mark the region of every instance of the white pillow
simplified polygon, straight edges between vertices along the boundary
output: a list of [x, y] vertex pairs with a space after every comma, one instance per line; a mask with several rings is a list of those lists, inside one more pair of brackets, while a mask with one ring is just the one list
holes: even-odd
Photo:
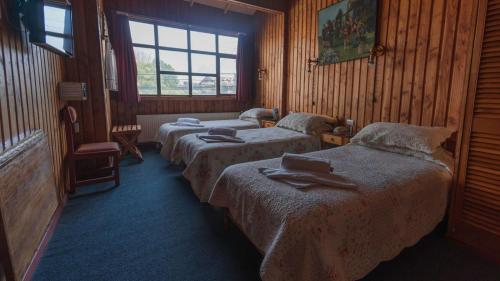
[[368, 125], [359, 132], [351, 139], [351, 143], [387, 150], [387, 148], [398, 148], [404, 150], [408, 150], [432, 154], [438, 150], [441, 146], [453, 133], [453, 131], [447, 128], [439, 127], [426, 127], [396, 123], [388, 123], [380, 122]]
[[273, 114], [272, 110], [263, 108], [253, 108], [242, 113], [239, 117], [239, 119], [244, 120], [251, 119], [258, 120], [266, 118], [273, 118]]
[[292, 130], [300, 132], [311, 135], [318, 135], [327, 131], [331, 131], [332, 127], [328, 123], [328, 118], [321, 116], [309, 114], [301, 113], [291, 113], [279, 121], [276, 125], [278, 127]]

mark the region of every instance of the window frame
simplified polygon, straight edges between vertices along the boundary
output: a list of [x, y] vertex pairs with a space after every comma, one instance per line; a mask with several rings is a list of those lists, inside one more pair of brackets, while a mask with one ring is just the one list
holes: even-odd
[[[236, 98], [236, 92], [229, 94], [225, 93], [221, 93], [221, 81], [220, 60], [223, 58], [237, 60], [237, 54], [233, 55], [224, 53], [219, 53], [219, 36], [222, 36], [238, 38], [238, 33], [225, 31], [206, 29], [189, 25], [185, 25], [144, 20], [144, 19], [129, 18], [129, 21], [153, 25], [154, 37], [154, 45], [135, 43], [132, 42], [132, 47], [136, 47], [150, 49], [155, 51], [155, 56], [157, 88], [157, 95], [144, 95], [138, 94], [143, 98], [173, 98], [182, 99], [199, 98], [203, 99], [212, 98]], [[187, 31], [187, 49], [159, 46], [159, 26], [180, 29]], [[188, 95], [170, 95], [162, 94], [161, 83], [161, 75], [179, 75], [188, 76], [189, 82], [189, 91]], [[181, 72], [161, 70], [160, 59], [160, 51], [171, 51], [187, 53], [188, 61], [188, 72]], [[215, 52], [191, 50], [191, 31], [197, 32], [201, 32], [215, 35]], [[216, 66], [216, 70], [215, 74], [211, 73], [202, 73], [192, 72], [192, 54], [210, 55], [215, 56]], [[193, 76], [215, 77], [216, 81], [216, 91], [215, 95], [193, 95]], [[236, 84], [238, 83], [236, 78]]]

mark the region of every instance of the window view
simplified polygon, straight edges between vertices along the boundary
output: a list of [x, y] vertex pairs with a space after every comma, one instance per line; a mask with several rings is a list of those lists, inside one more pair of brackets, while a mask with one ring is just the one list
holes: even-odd
[[139, 22], [130, 20], [130, 29], [136, 58], [138, 77], [138, 89], [140, 95], [187, 96], [205, 96], [232, 95], [236, 94], [236, 84], [237, 80], [236, 59], [238, 44], [238, 37], [222, 35], [215, 33], [197, 31], [186, 29]]

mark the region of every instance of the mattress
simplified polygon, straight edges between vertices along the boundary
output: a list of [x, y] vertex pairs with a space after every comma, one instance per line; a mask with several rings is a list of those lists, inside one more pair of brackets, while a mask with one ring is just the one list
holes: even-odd
[[259, 173], [258, 168], [279, 168], [281, 159], [275, 159], [235, 165], [225, 170], [214, 187], [209, 202], [214, 206], [227, 208], [231, 217], [251, 241], [265, 255], [260, 270], [261, 280], [360, 280], [381, 262], [394, 258], [406, 247], [414, 245], [424, 236], [433, 230], [444, 217], [447, 206], [448, 192], [452, 177], [447, 169], [434, 163], [412, 157], [355, 145], [348, 145], [341, 147], [308, 154], [312, 156], [331, 159], [335, 172], [358, 186], [353, 190], [321, 187], [301, 190], [280, 182], [269, 179]]
[[189, 181], [194, 192], [201, 202], [207, 202], [217, 179], [226, 167], [235, 164], [279, 157], [285, 152], [294, 153], [304, 153], [319, 150], [321, 145], [319, 136], [313, 136], [290, 130], [276, 127], [268, 128], [244, 130], [238, 131], [237, 136], [244, 140], [246, 143], [207, 143], [201, 140], [194, 134], [184, 136], [179, 139], [175, 145], [172, 155], [172, 161], [175, 163], [183, 163], [187, 166], [183, 173], [184, 177]]
[[159, 130], [157, 138], [158, 142], [162, 145], [161, 154], [166, 160], [171, 160], [171, 154], [175, 144], [179, 138], [183, 137], [182, 136], [194, 133], [198, 133], [207, 132], [210, 128], [215, 127], [229, 127], [233, 128], [237, 130], [241, 130], [259, 128], [259, 125], [257, 121], [249, 121], [237, 119], [231, 119], [229, 120], [225, 120], [203, 121], [200, 123], [206, 127], [186, 127], [174, 126], [168, 123], [161, 126]]

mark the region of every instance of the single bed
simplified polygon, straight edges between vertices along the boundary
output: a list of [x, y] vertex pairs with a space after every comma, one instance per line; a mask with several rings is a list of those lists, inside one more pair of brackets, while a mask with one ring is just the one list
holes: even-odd
[[320, 137], [278, 127], [273, 127], [238, 131], [237, 136], [245, 141], [244, 143], [207, 143], [197, 137], [196, 134], [186, 135], [178, 140], [172, 153], [172, 161], [177, 164], [184, 163], [186, 167], [183, 173], [184, 177], [189, 181], [194, 192], [201, 202], [207, 202], [217, 179], [226, 167], [235, 164], [273, 158], [281, 156], [284, 152], [297, 153], [304, 153], [319, 150], [321, 147]]
[[315, 157], [331, 159], [335, 173], [342, 175], [349, 181], [357, 185], [357, 189], [319, 188], [300, 190], [281, 182], [272, 180], [259, 173], [258, 168], [279, 168], [281, 159], [274, 159], [235, 165], [227, 168], [218, 180], [209, 199], [210, 204], [227, 209], [229, 216], [264, 256], [260, 271], [262, 280], [356, 280], [362, 278], [381, 262], [394, 258], [406, 247], [414, 245], [425, 235], [432, 231], [445, 215], [452, 176], [448, 169], [432, 162], [414, 157], [353, 144], [347, 146], [305, 154]]
[[157, 138], [162, 147], [160, 152], [163, 157], [168, 160], [171, 160], [172, 151], [177, 140], [186, 135], [196, 133], [200, 133], [207, 132], [210, 128], [217, 127], [228, 127], [233, 128], [237, 130], [243, 130], [250, 129], [259, 128], [259, 124], [258, 120], [249, 120], [231, 119], [229, 120], [224, 120], [202, 121], [199, 123], [205, 127], [201, 127], [177, 126], [169, 123], [164, 124], [160, 127]]

